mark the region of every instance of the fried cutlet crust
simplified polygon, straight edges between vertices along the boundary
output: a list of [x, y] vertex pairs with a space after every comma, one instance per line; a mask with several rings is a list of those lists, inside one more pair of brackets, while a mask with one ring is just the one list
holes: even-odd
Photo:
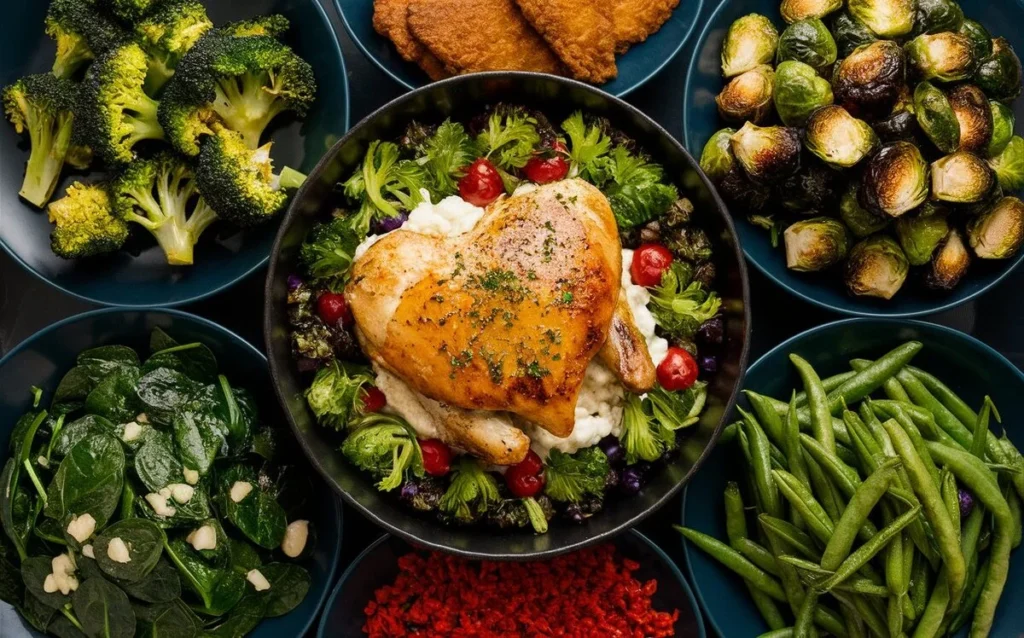
[[679, 4], [679, 0], [609, 0], [609, 12], [614, 23], [614, 31], [617, 42], [616, 47], [620, 53], [625, 51], [633, 44], [645, 41], [649, 36], [657, 32], [670, 18], [674, 10]]
[[373, 22], [375, 30], [381, 35], [390, 39], [403, 59], [416, 63], [423, 69], [432, 80], [443, 79], [449, 75], [440, 61], [410, 33], [408, 26], [408, 8], [411, 0], [375, 0]]
[[615, 49], [616, 43], [612, 21], [592, 0], [515, 0], [529, 22], [545, 39], [577, 79], [595, 83], [603, 83], [616, 77]]
[[409, 3], [408, 22], [411, 33], [454, 74], [495, 70], [518, 70], [562, 74], [564, 69], [557, 56], [525, 19], [512, 0], [413, 0]]

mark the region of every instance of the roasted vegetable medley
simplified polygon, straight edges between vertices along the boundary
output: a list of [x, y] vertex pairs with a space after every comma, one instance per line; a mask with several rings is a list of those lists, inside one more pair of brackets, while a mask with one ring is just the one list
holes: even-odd
[[784, 242], [787, 268], [801, 272], [836, 271], [852, 295], [891, 300], [908, 280], [917, 279], [930, 290], [947, 291], [955, 288], [975, 260], [1003, 260], [1015, 256], [1024, 240], [1024, 203], [1014, 195], [1024, 186], [1024, 139], [1014, 134], [1014, 116], [1009, 104], [1021, 93], [1022, 65], [1006, 38], [992, 37], [982, 25], [967, 18], [955, 0], [852, 0], [848, 2], [785, 0], [779, 8], [786, 23], [781, 33], [768, 17], [752, 13], [730, 25], [721, 50], [721, 68], [726, 84], [717, 98], [718, 111], [728, 127], [715, 132], [702, 151], [701, 165], [736, 214], [746, 215], [750, 223], [769, 230], [773, 245]]
[[[4, 112], [17, 132], [26, 136], [30, 152], [20, 196], [35, 207], [46, 208], [53, 226], [51, 249], [61, 258], [74, 259], [111, 253], [123, 248], [138, 252], [145, 244], [131, 240], [131, 235], [150, 233], [173, 266], [191, 265], [199, 237], [218, 219], [242, 229], [265, 223], [281, 212], [305, 176], [287, 167], [275, 174], [271, 154], [272, 141], [260, 144], [272, 121], [285, 112], [304, 117], [315, 100], [316, 83], [311, 66], [279, 40], [289, 29], [289, 21], [279, 14], [215, 27], [199, 0], [52, 0], [46, 16], [46, 31], [57, 43], [52, 72], [23, 77], [3, 89]], [[64, 197], [48, 205], [67, 165], [77, 171], [96, 172], [95, 179], [73, 182]]]
[[28, 623], [40, 631], [60, 637], [203, 636], [242, 637], [264, 619], [287, 614], [304, 600], [312, 579], [300, 562], [311, 554], [315, 533], [303, 514], [312, 488], [307, 477], [276, 463], [275, 431], [260, 422], [252, 396], [220, 374], [213, 352], [202, 343], [180, 344], [158, 329], [151, 335], [150, 356], [144, 360], [130, 347], [111, 345], [83, 351], [55, 389], [48, 409], [42, 408], [43, 392], [34, 388], [34, 407], [19, 420], [10, 435], [9, 456], [0, 477], [0, 598], [14, 606]]
[[720, 540], [691, 529], [678, 528], [688, 540], [741, 576], [773, 636], [825, 634], [839, 636], [951, 636], [969, 624], [971, 637], [988, 637], [1007, 580], [1011, 551], [1021, 543], [1024, 458], [1005, 434], [997, 434], [998, 411], [987, 396], [977, 412], [936, 376], [910, 364], [923, 345], [909, 341], [875, 360], [850, 360], [852, 370], [823, 379], [800, 355], [789, 355], [805, 387], [786, 402], [747, 390], [752, 413], [741, 409], [742, 422], [728, 426], [723, 436], [744, 460], [741, 480], [727, 484], [724, 499], [727, 539]]

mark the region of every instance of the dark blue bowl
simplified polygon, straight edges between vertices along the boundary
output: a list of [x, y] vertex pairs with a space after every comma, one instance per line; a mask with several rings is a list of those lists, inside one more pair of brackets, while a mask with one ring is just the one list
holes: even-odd
[[[273, 400], [273, 392], [265, 355], [236, 334], [203, 318], [174, 310], [135, 311], [119, 309], [103, 309], [74, 316], [41, 330], [17, 346], [0, 361], [0, 449], [6, 457], [10, 432], [16, 420], [31, 408], [31, 385], [39, 386], [49, 398], [66, 371], [74, 365], [76, 356], [80, 351], [101, 345], [124, 344], [147, 353], [149, 336], [153, 328], [160, 327], [181, 342], [201, 341], [212, 349], [224, 374], [237, 384], [251, 390], [259, 405], [260, 413], [267, 423], [284, 424], [280, 409]], [[278, 638], [282, 636], [303, 636], [312, 625], [333, 583], [341, 549], [342, 515], [340, 503], [310, 468], [309, 473], [318, 502], [309, 513], [318, 538], [313, 554], [305, 565], [311, 571], [312, 583], [309, 593], [299, 607], [287, 615], [264, 621], [249, 635], [258, 638]], [[12, 607], [0, 601], [0, 637], [40, 636], [29, 628]], [[297, 449], [293, 454], [296, 462], [304, 462]]]
[[[0, 123], [0, 246], [28, 271], [66, 293], [98, 304], [131, 307], [171, 306], [192, 302], [222, 291], [266, 264], [278, 224], [274, 223], [246, 232], [233, 231], [226, 225], [215, 225], [204, 235], [196, 249], [195, 266], [171, 267], [154, 241], [142, 243], [148, 248], [136, 257], [123, 253], [80, 262], [62, 260], [51, 252], [49, 237], [51, 227], [46, 214], [25, 203], [18, 196], [29, 150], [7, 121]], [[323, 153], [348, 129], [348, 86], [340, 45], [326, 14], [318, 0], [203, 0], [215, 25], [268, 13], [281, 13], [291, 21], [292, 29], [286, 40], [313, 67], [319, 86], [317, 102], [304, 122], [282, 120], [272, 137], [275, 142], [273, 153], [277, 167], [287, 166], [309, 173]], [[11, 2], [0, 28], [0, 85], [6, 85], [23, 75], [48, 71], [52, 63], [54, 44], [43, 32], [48, 2]], [[82, 175], [67, 175], [55, 192], [54, 199], [61, 197], [68, 184]]]
[[[396, 536], [384, 535], [372, 544], [355, 559], [341, 577], [328, 602], [319, 625], [318, 638], [332, 638], [338, 636], [360, 636], [365, 619], [364, 610], [367, 603], [372, 600], [375, 590], [394, 581], [399, 571], [397, 562], [400, 557], [415, 550]], [[634, 574], [640, 582], [656, 578], [658, 585], [653, 600], [654, 607], [660, 610], [679, 609], [680, 614], [675, 626], [676, 635], [701, 638], [706, 636], [700, 610], [689, 586], [679, 569], [669, 556], [655, 544], [637, 531], [632, 530], [611, 540], [622, 556], [639, 562], [640, 567]]]
[[[673, 59], [690, 36], [705, 0], [682, 0], [671, 17], [656, 34], [651, 35], [645, 42], [634, 46], [625, 54], [617, 57], [618, 77], [613, 81], [600, 85], [601, 89], [620, 98], [628, 94], [648, 81]], [[412, 90], [429, 83], [430, 79], [416, 64], [406, 61], [399, 55], [391, 41], [377, 33], [372, 24], [373, 12], [373, 0], [334, 0], [335, 6], [351, 38], [369, 59], [398, 83]]]
[[[933, 293], [909, 282], [894, 299], [887, 301], [849, 296], [836, 273], [813, 274], [792, 272], [786, 268], [784, 249], [771, 247], [769, 233], [746, 222], [746, 210], [733, 210], [739, 237], [747, 259], [770, 279], [789, 292], [813, 304], [847, 315], [887, 317], [910, 317], [939, 312], [969, 301], [996, 285], [1024, 260], [1024, 251], [1008, 261], [986, 262], [976, 259], [964, 280], [949, 294]], [[752, 12], [767, 16], [778, 26], [784, 26], [777, 0], [724, 0], [708, 19], [696, 41], [688, 68], [683, 98], [683, 141], [687, 149], [698, 159], [705, 144], [712, 134], [724, 126], [718, 115], [715, 98], [724, 86], [720, 70], [720, 50], [727, 30], [734, 20]], [[963, 3], [966, 16], [982, 23], [993, 35], [1006, 37], [1018, 52], [1024, 52], [1024, 30], [1012, 27], [1024, 21], [1024, 6], [1012, 0], [985, 3]], [[1019, 122], [1024, 121], [1024, 100], [1019, 100], [1012, 106]]]
[[[944, 326], [922, 322], [885, 319], [851, 319], [831, 323], [805, 332], [784, 342], [760, 358], [747, 372], [745, 388], [775, 397], [788, 397], [791, 389], [800, 386], [800, 381], [788, 358], [789, 353], [797, 353], [809, 361], [822, 376], [849, 370], [848, 361], [855, 358], [875, 358], [910, 339], [920, 341], [925, 346], [912, 363], [936, 374], [971, 405], [978, 407], [986, 394], [991, 396], [1003, 415], [1024, 414], [1024, 374], [1002, 355], [977, 339]], [[689, 575], [710, 624], [724, 638], [745, 638], [769, 631], [752, 602], [741, 580], [691, 543], [684, 542]], [[718, 446], [703, 469], [687, 487], [684, 493], [682, 517], [684, 525], [719, 538], [726, 536], [722, 497], [727, 481], [738, 479], [737, 447], [731, 444]], [[1007, 585], [1000, 603], [991, 636], [1016, 636], [1024, 625], [1024, 558], [1018, 553], [1013, 556]], [[1014, 426], [1018, 423], [1012, 416], [1006, 419], [1008, 437], [1018, 446], [1024, 445], [1024, 431]], [[744, 397], [737, 403], [749, 410], [749, 405]]]

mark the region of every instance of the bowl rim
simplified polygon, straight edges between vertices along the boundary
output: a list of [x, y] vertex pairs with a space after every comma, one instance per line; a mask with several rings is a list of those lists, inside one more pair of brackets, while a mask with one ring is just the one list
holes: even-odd
[[[852, 317], [829, 322], [806, 330], [790, 337], [764, 353], [748, 368], [748, 372], [755, 371], [766, 359], [792, 347], [796, 343], [809, 336], [828, 330], [839, 330], [853, 324], [891, 324], [899, 326], [911, 326], [953, 336], [969, 346], [995, 358], [996, 361], [1008, 368], [1014, 373], [1018, 382], [1024, 385], [1024, 372], [998, 351], [976, 337], [946, 325], [918, 320], [906, 320], [893, 317]], [[692, 544], [684, 537], [680, 536], [686, 563], [686, 571], [689, 581], [693, 583], [694, 592], [706, 614], [708, 623], [712, 626], [718, 636], [726, 636], [711, 613], [702, 593], [701, 586], [693, 571], [691, 554]], [[680, 524], [686, 526], [686, 513], [688, 508], [689, 484], [683, 491], [680, 508]]]
[[[696, 5], [693, 14], [693, 20], [687, 28], [669, 55], [665, 56], [663, 60], [655, 65], [645, 76], [631, 85], [611, 95], [618, 97], [625, 97], [646, 84], [678, 56], [683, 47], [690, 39], [699, 21], [704, 5], [704, 0], [686, 0], [692, 5]], [[344, 0], [332, 0], [333, 5], [340, 18], [347, 33], [350, 38], [364, 55], [368, 59], [395, 82], [407, 89], [414, 90], [430, 85], [432, 81], [428, 80], [418, 86], [403, 79], [370, 51], [368, 46], [357, 35], [350, 23], [342, 4]], [[632, 44], [631, 48], [642, 45], [646, 41]], [[507, 71], [490, 71], [486, 73], [502, 73]], [[589, 85], [599, 89], [604, 85]], [[679, 9], [678, 5], [672, 10], [672, 14]], [[648, 38], [654, 35], [650, 34]]]
[[[798, 298], [820, 308], [851, 317], [889, 319], [910, 319], [940, 313], [967, 303], [990, 291], [1016, 270], [1024, 260], [1024, 250], [1008, 260], [1005, 268], [987, 284], [961, 298], [953, 300], [942, 300], [936, 305], [925, 309], [909, 311], [887, 311], [883, 309], [864, 309], [844, 307], [824, 301], [797, 289], [769, 270], [767, 265], [754, 258], [745, 246], [743, 252], [745, 257], [760, 272], [774, 284]], [[727, 7], [738, 0], [722, 0], [708, 17], [694, 43], [686, 69], [682, 103], [682, 143], [687, 150], [692, 149], [693, 141], [690, 134], [690, 107], [693, 88], [699, 62], [699, 51], [707, 40], [717, 20]]]
[[[66, 317], [37, 331], [19, 343], [0, 359], [0, 368], [9, 363], [12, 359], [37, 341], [52, 334], [63, 327], [99, 316], [130, 312], [163, 314], [194, 322], [217, 333], [258, 357], [266, 364], [267, 358], [265, 354], [247, 340], [231, 330], [213, 321], [201, 316], [172, 308], [151, 308], [139, 309], [113, 306], [95, 309]], [[314, 611], [306, 621], [298, 635], [305, 635], [313, 625], [322, 610], [331, 590], [340, 560], [344, 534], [343, 508], [336, 497], [329, 500], [332, 506], [334, 522], [338, 530], [338, 541], [330, 552], [329, 563], [324, 586]]]
[[[742, 292], [744, 329], [736, 383], [724, 407], [723, 416], [713, 430], [708, 442], [686, 475], [651, 505], [617, 526], [570, 545], [523, 554], [484, 554], [443, 544], [428, 538], [420, 538], [387, 521], [354, 498], [331, 478], [320, 460], [312, 451], [287, 407], [290, 397], [285, 396], [277, 379], [286, 372], [278, 369], [275, 358], [268, 358], [275, 391], [286, 418], [309, 461], [322, 475], [327, 483], [352, 507], [376, 525], [404, 540], [436, 550], [470, 558], [486, 558], [496, 560], [523, 560], [551, 557], [598, 543], [633, 527], [670, 501], [700, 469], [717, 444], [725, 423], [725, 416], [731, 412], [738, 398], [748, 366], [752, 327], [750, 291], [748, 272], [732, 217], [706, 175], [683, 145], [657, 122], [634, 106], [593, 86], [571, 79], [541, 73], [500, 71], [456, 76], [430, 84], [397, 97], [365, 117], [353, 127], [326, 152], [309, 176], [318, 175], [327, 164], [332, 162], [338, 151], [367, 124], [387, 113], [398, 105], [443, 86], [500, 79], [539, 79], [565, 84], [605, 100], [639, 118], [682, 154], [710, 194], [715, 207], [733, 241], [732, 252], [738, 268]], [[312, 180], [308, 179], [294, 197], [281, 222], [273, 246], [264, 289], [264, 340], [268, 353], [274, 340], [273, 290], [277, 273], [278, 257], [288, 228], [298, 213], [297, 203], [303, 199]]]
[[[675, 561], [659, 546], [638, 530], [629, 528], [626, 533], [633, 535], [637, 540], [651, 549], [661, 562], [667, 565], [670, 572], [681, 585], [696, 619], [699, 630], [696, 638], [706, 638], [706, 629], [702, 611], [694, 594], [694, 589], [690, 584]], [[347, 582], [359, 565], [382, 545], [395, 538], [408, 544], [406, 540], [385, 532], [365, 548], [349, 565], [342, 574], [323, 608], [323, 612], [317, 627], [316, 638], [325, 638], [330, 635], [324, 632], [330, 631], [327, 626], [328, 610], [332, 609], [347, 584]], [[608, 540], [608, 542], [615, 543], [622, 535]], [[367, 601], [371, 600], [372, 592], [367, 592]]]
[[[135, 303], [115, 303], [74, 291], [45, 275], [29, 264], [0, 237], [0, 248], [26, 271], [36, 278], [65, 294], [85, 302], [108, 308], [139, 310], [160, 309], [170, 309], [204, 300], [224, 292], [266, 266], [269, 259], [269, 254], [263, 256], [249, 268], [232, 279], [222, 283], [214, 288], [178, 300], [147, 304]], [[342, 88], [345, 97], [342, 116], [344, 130], [348, 132], [350, 120], [350, 94], [347, 69], [338, 35], [321, 1], [317, 0], [300, 0], [312, 5], [329, 35], [329, 40], [333, 47], [332, 51], [340, 65], [342, 72], [341, 80]]]

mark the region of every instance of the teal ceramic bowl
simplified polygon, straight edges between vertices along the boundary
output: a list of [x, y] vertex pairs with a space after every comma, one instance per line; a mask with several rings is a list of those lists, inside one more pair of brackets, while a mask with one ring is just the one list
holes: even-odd
[[[975, 338], [943, 326], [922, 322], [885, 319], [852, 319], [832, 323], [804, 332], [784, 342], [760, 358], [747, 372], [745, 389], [777, 397], [788, 396], [792, 388], [800, 387], [800, 381], [787, 356], [796, 352], [809, 361], [823, 377], [850, 369], [847, 361], [856, 358], [874, 358], [909, 340], [921, 341], [925, 347], [914, 359], [913, 364], [937, 375], [970, 404], [978, 407], [986, 394], [991, 395], [1009, 427], [1006, 433], [1017, 446], [1024, 445], [1024, 431], [1015, 426], [1020, 419], [1011, 415], [1024, 414], [1024, 374], [1002, 355]], [[722, 638], [744, 638], [758, 635], [769, 630], [751, 601], [741, 580], [693, 545], [683, 541], [690, 577], [709, 623]], [[719, 538], [726, 536], [722, 497], [727, 481], [739, 479], [737, 470], [741, 466], [735, 445], [723, 444], [717, 447], [706, 465], [688, 486], [684, 494], [682, 517], [684, 525]], [[1010, 572], [992, 630], [991, 636], [1016, 636], [1024, 625], [1024, 555], [1017, 552], [1012, 556]], [[742, 408], [750, 409], [744, 397], [738, 403]]]
[[[224, 374], [233, 382], [252, 391], [265, 422], [286, 428], [273, 394], [266, 358], [260, 351], [232, 332], [203, 318], [174, 310], [135, 311], [120, 309], [103, 309], [71, 317], [46, 328], [21, 343], [0, 361], [0, 452], [6, 458], [10, 432], [16, 420], [31, 408], [31, 385], [39, 386], [49, 398], [66, 371], [74, 365], [76, 355], [82, 350], [102, 345], [123, 344], [147, 353], [149, 334], [158, 326], [181, 342], [201, 341], [212, 349]], [[279, 638], [283, 636], [303, 636], [313, 624], [334, 580], [341, 549], [342, 513], [340, 503], [315, 472], [310, 469], [308, 473], [313, 486], [310, 508], [311, 522], [316, 531], [316, 544], [312, 555], [304, 565], [311, 572], [312, 584], [305, 600], [288, 615], [264, 621], [249, 635], [255, 638]], [[0, 600], [0, 637], [40, 636], [29, 628], [11, 606]], [[306, 465], [306, 461], [297, 449], [282, 450], [293, 463]], [[291, 441], [286, 433], [281, 442]]]
[[[734, 209], [737, 231], [747, 259], [770, 279], [784, 289], [810, 303], [847, 315], [887, 317], [913, 317], [947, 310], [979, 296], [997, 284], [1024, 260], [1024, 250], [1009, 261], [985, 262], [976, 259], [964, 280], [951, 293], [938, 293], [928, 290], [917, 281], [909, 281], [893, 300], [887, 301], [848, 296], [838, 273], [813, 274], [792, 272], [786, 268], [784, 249], [771, 247], [769, 233], [746, 222], [747, 211]], [[696, 40], [688, 67], [683, 99], [683, 141], [687, 149], [697, 158], [711, 135], [725, 125], [719, 118], [715, 98], [724, 86], [720, 71], [720, 51], [727, 29], [736, 19], [750, 13], [766, 15], [779, 27], [784, 26], [777, 0], [724, 0], [710, 16]], [[1024, 52], [1024, 30], [1012, 27], [1024, 21], [1024, 5], [1014, 0], [999, 0], [985, 3], [962, 3], [966, 16], [982, 23], [993, 35], [1007, 37], [1017, 52]], [[1024, 100], [1017, 100], [1013, 107], [1018, 122], [1024, 122]]]
[[[634, 46], [624, 55], [617, 56], [618, 78], [599, 86], [603, 90], [617, 97], [625, 96], [647, 82], [675, 57], [689, 37], [701, 12], [704, 0], [682, 0], [670, 19], [657, 33], [652, 35], [644, 42]], [[374, 0], [334, 0], [334, 4], [342, 18], [345, 27], [354, 42], [373, 63], [397, 82], [407, 88], [414, 89], [430, 83], [430, 79], [416, 64], [406, 61], [399, 55], [391, 41], [377, 33], [372, 24]]]
[[[233, 231], [228, 225], [214, 225], [203, 236], [195, 250], [195, 266], [169, 267], [160, 248], [147, 236], [140, 239], [141, 253], [134, 255], [126, 251], [93, 260], [65, 261], [51, 253], [49, 238], [51, 227], [46, 214], [18, 198], [29, 147], [8, 122], [0, 122], [0, 246], [28, 271], [66, 293], [97, 304], [139, 308], [185, 304], [220, 292], [266, 264], [277, 228], [276, 222], [248, 232]], [[287, 166], [309, 173], [323, 153], [348, 129], [348, 86], [339, 42], [319, 0], [203, 0], [215, 25], [268, 13], [281, 13], [291, 21], [292, 29], [285, 40], [313, 67], [319, 86], [317, 103], [303, 122], [279, 118], [273, 133], [275, 165]], [[48, 71], [53, 61], [54, 44], [43, 32], [48, 1], [10, 3], [0, 27], [0, 85], [4, 86], [26, 74]], [[61, 197], [67, 185], [82, 175], [67, 171], [53, 198]]]
[[[383, 535], [357, 557], [343, 574], [328, 601], [319, 625], [318, 638], [351, 637], [360, 636], [365, 619], [364, 608], [372, 598], [375, 590], [394, 581], [399, 572], [397, 559], [415, 550], [409, 544], [395, 536]], [[679, 609], [680, 614], [675, 627], [676, 635], [691, 638], [705, 638], [706, 634], [700, 610], [686, 579], [669, 556], [650, 540], [634, 529], [611, 540], [621, 555], [639, 562], [640, 567], [635, 573], [636, 578], [642, 582], [652, 579], [658, 580], [657, 590], [653, 598], [654, 608], [661, 610]]]

